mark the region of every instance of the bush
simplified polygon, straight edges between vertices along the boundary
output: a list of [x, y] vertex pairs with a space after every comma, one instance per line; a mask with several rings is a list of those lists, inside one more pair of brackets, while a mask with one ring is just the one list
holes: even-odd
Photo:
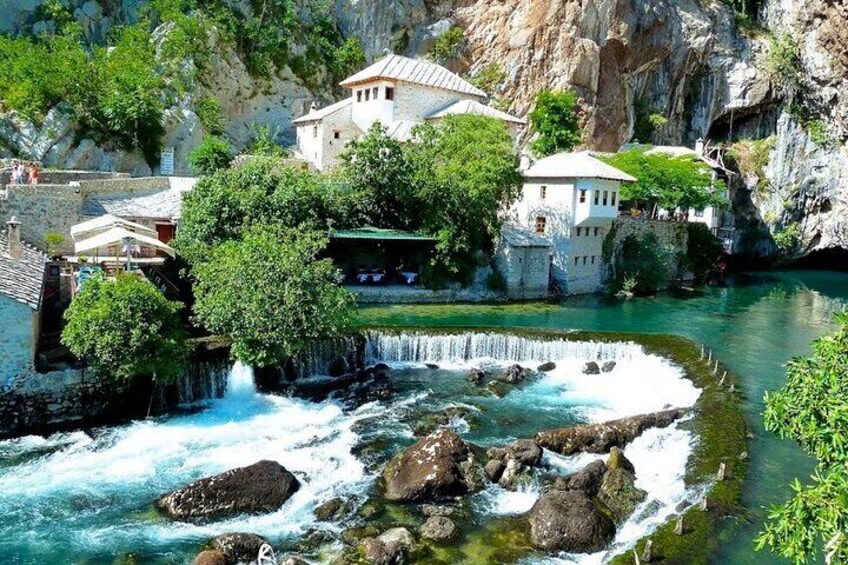
[[715, 267], [724, 254], [724, 250], [720, 241], [714, 236], [705, 224], [690, 222], [688, 226], [688, 243], [685, 258], [685, 266], [693, 273], [695, 284], [702, 284], [711, 270]]
[[275, 142], [277, 130], [272, 131], [270, 125], [260, 125], [254, 124], [252, 127], [254, 134], [252, 139], [245, 151], [247, 154], [260, 156], [273, 157], [286, 157], [288, 154], [286, 150]]
[[176, 377], [181, 369], [185, 351], [184, 335], [180, 329], [178, 312], [183, 305], [168, 300], [147, 280], [131, 274], [119, 274], [115, 280], [89, 279], [72, 301], [65, 315], [66, 324], [61, 337], [62, 343], [76, 356], [87, 363], [101, 377], [123, 383], [139, 378], [151, 378], [159, 382], [166, 382]]
[[490, 98], [499, 92], [503, 84], [506, 80], [507, 76], [500, 64], [496, 62], [491, 62], [479, 70], [479, 71], [469, 78], [469, 82], [486, 93]]
[[435, 39], [434, 43], [429, 52], [429, 56], [436, 62], [443, 63], [457, 57], [464, 41], [464, 30], [459, 27], [455, 26], [446, 30]]
[[498, 270], [493, 270], [486, 278], [486, 287], [489, 291], [496, 292], [504, 292], [507, 288], [507, 284], [506, 280], [502, 274]]
[[773, 238], [780, 254], [786, 256], [791, 256], [797, 251], [801, 244], [801, 229], [798, 223], [793, 223], [786, 226], [774, 233]]
[[195, 111], [201, 124], [209, 135], [218, 136], [225, 134], [225, 126], [222, 114], [219, 100], [213, 96], [207, 96], [197, 101], [195, 105]]
[[828, 131], [827, 126], [823, 120], [819, 119], [815, 119], [808, 121], [806, 125], [808, 134], [811, 140], [818, 145], [823, 146], [830, 146], [835, 142], [834, 138]]
[[60, 233], [56, 232], [50, 232], [45, 234], [44, 239], [48, 255], [52, 255], [58, 247], [64, 243], [65, 239], [64, 235]]
[[783, 86], [792, 90], [796, 89], [802, 75], [801, 62], [798, 44], [794, 37], [787, 32], [772, 38], [769, 48], [767, 60], [767, 66], [775, 81]]
[[192, 170], [198, 174], [207, 175], [229, 167], [233, 159], [233, 152], [232, 147], [229, 142], [220, 138], [212, 136], [206, 136], [199, 145], [192, 150], [188, 156], [188, 162]]
[[582, 134], [579, 122], [579, 109], [577, 95], [571, 91], [558, 91], [544, 90], [538, 94], [534, 109], [530, 112], [529, 117], [532, 131], [538, 136], [531, 144], [531, 149], [536, 156], [543, 157], [560, 152], [571, 150], [581, 142]]
[[623, 289], [629, 278], [635, 280], [635, 284], [628, 282], [628, 286], [632, 286], [632, 291], [641, 294], [651, 294], [665, 287], [668, 282], [668, 271], [671, 258], [670, 252], [661, 246], [657, 235], [649, 230], [638, 237], [634, 233], [625, 237], [618, 250], [614, 253], [613, 274], [613, 291]]

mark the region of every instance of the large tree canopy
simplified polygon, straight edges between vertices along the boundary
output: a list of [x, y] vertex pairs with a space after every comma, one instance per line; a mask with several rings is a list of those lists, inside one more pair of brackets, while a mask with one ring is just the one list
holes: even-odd
[[103, 377], [122, 382], [142, 377], [151, 377], [159, 381], [167, 381], [176, 376], [181, 368], [184, 354], [184, 336], [180, 329], [178, 312], [183, 305], [168, 300], [149, 282], [134, 275], [120, 274], [115, 280], [91, 279], [86, 282], [65, 313], [67, 324], [62, 333], [62, 343]]
[[759, 549], [766, 547], [798, 564], [820, 561], [823, 554], [833, 564], [848, 562], [848, 370], [848, 312], [836, 316], [838, 328], [835, 334], [814, 341], [812, 357], [795, 358], [787, 366], [787, 382], [778, 392], [766, 393], [765, 427], [781, 437], [796, 440], [806, 452], [818, 461], [811, 485], [804, 486], [797, 479], [792, 486], [792, 499], [772, 509], [765, 530], [756, 541]]
[[532, 131], [538, 135], [531, 145], [531, 149], [536, 156], [543, 157], [572, 149], [581, 143], [582, 133], [579, 121], [579, 108], [577, 95], [571, 91], [559, 91], [543, 90], [537, 95], [535, 107], [529, 114]]
[[287, 358], [302, 353], [311, 341], [343, 335], [352, 322], [353, 297], [338, 285], [339, 274], [330, 260], [316, 258], [326, 244], [326, 236], [304, 228], [289, 228], [278, 225], [254, 225], [244, 230], [241, 238], [224, 242], [211, 249], [208, 258], [194, 266], [193, 273], [196, 280], [194, 313], [199, 321], [212, 332], [228, 336], [232, 341], [232, 354], [236, 359], [256, 367], [277, 366]]
[[647, 147], [637, 147], [624, 152], [600, 156], [605, 162], [635, 177], [638, 182], [622, 184], [621, 199], [657, 205], [665, 210], [690, 209], [702, 210], [709, 206], [722, 206], [726, 204], [724, 194], [726, 187], [723, 181], [712, 179], [712, 169], [704, 162], [694, 157], [686, 156], [673, 156], [660, 152], [649, 152]]

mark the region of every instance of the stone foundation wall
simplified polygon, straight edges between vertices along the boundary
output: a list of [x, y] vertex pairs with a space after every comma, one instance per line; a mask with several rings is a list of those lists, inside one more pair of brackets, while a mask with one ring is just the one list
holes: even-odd
[[619, 249], [623, 241], [630, 235], [640, 237], [647, 232], [652, 232], [656, 234], [661, 246], [669, 250], [671, 257], [668, 267], [668, 280], [672, 281], [687, 277], [680, 260], [686, 253], [688, 245], [688, 222], [649, 220], [638, 218], [621, 217], [615, 220], [613, 226], [614, 249]]

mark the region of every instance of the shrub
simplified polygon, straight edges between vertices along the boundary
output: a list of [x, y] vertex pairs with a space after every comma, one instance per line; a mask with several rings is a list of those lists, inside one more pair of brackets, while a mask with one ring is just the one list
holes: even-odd
[[811, 140], [818, 145], [823, 146], [829, 146], [833, 144], [835, 140], [828, 131], [827, 126], [823, 120], [819, 119], [815, 119], [808, 121], [806, 125], [808, 134]]
[[64, 243], [65, 239], [64, 235], [60, 233], [56, 232], [50, 232], [45, 234], [44, 239], [48, 255], [52, 255], [58, 247]]
[[696, 285], [704, 282], [709, 272], [713, 269], [724, 254], [724, 250], [720, 241], [714, 236], [705, 224], [690, 222], [687, 227], [688, 231], [688, 244], [684, 261], [686, 266], [693, 274]]
[[740, 140], [732, 144], [729, 148], [727, 155], [736, 165], [740, 172], [746, 176], [755, 176], [757, 180], [757, 191], [761, 194], [767, 191], [769, 187], [769, 182], [765, 173], [765, 168], [768, 164], [771, 153], [776, 143], [776, 136], [771, 136], [763, 139], [751, 140]]
[[185, 352], [184, 333], [180, 330], [178, 313], [182, 305], [168, 300], [148, 281], [132, 274], [119, 274], [115, 280], [89, 279], [72, 301], [65, 315], [66, 324], [61, 337], [62, 342], [76, 356], [87, 363], [101, 377], [123, 383], [139, 378], [152, 378], [156, 381], [167, 382], [178, 375]]
[[537, 95], [535, 107], [529, 115], [532, 132], [537, 133], [537, 137], [531, 144], [531, 149], [536, 156], [543, 157], [564, 151], [569, 151], [581, 142], [582, 134], [579, 122], [579, 109], [577, 95], [570, 90], [562, 91], [543, 90]]
[[787, 32], [772, 38], [769, 48], [767, 59], [767, 66], [775, 81], [785, 87], [793, 90], [797, 87], [802, 72], [798, 44], [794, 37]]
[[494, 96], [500, 89], [507, 78], [507, 76], [500, 64], [496, 62], [491, 62], [479, 70], [469, 78], [469, 82], [486, 93], [490, 97]]
[[668, 271], [671, 258], [670, 252], [661, 245], [656, 234], [648, 230], [640, 236], [632, 234], [624, 238], [615, 254], [613, 269], [613, 290], [623, 289], [626, 281], [631, 278], [635, 280], [632, 291], [641, 294], [651, 294], [665, 287], [668, 282]]
[[213, 96], [207, 96], [198, 100], [195, 104], [195, 111], [201, 124], [209, 135], [219, 136], [225, 133], [225, 126], [222, 114], [219, 100]]
[[188, 156], [188, 162], [191, 168], [195, 173], [205, 175], [211, 174], [219, 170], [228, 168], [232, 162], [233, 156], [233, 151], [229, 142], [220, 138], [212, 136], [206, 136], [197, 147], [192, 150]]
[[464, 31], [461, 27], [453, 26], [445, 31], [436, 38], [429, 52], [429, 56], [435, 61], [441, 63], [448, 61], [457, 57], [464, 41]]
[[799, 223], [791, 223], [774, 233], [773, 238], [780, 254], [786, 256], [791, 256], [797, 251], [801, 244], [801, 229]]
[[502, 292], [506, 291], [507, 287], [507, 283], [505, 278], [500, 272], [496, 270], [492, 270], [486, 278], [485, 284], [488, 290], [494, 292]]
[[272, 131], [270, 125], [263, 125], [253, 124], [252, 129], [254, 133], [251, 141], [246, 148], [245, 152], [252, 155], [271, 157], [283, 157], [287, 156], [287, 151], [275, 142], [277, 130]]

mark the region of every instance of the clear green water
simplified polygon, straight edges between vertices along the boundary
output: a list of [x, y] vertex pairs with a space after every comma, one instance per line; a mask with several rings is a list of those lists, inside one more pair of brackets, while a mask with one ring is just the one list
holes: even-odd
[[753, 436], [749, 448], [751, 460], [744, 498], [748, 514], [741, 525], [733, 531], [714, 562], [740, 564], [781, 562], [774, 555], [754, 552], [753, 541], [765, 518], [768, 507], [785, 499], [789, 493], [788, 485], [794, 476], [808, 477], [813, 464], [793, 443], [780, 440], [764, 431], [761, 420], [763, 392], [782, 386], [785, 377], [783, 365], [791, 357], [808, 353], [810, 342], [831, 329], [832, 314], [848, 306], [848, 273], [794, 271], [734, 276], [727, 288], [711, 288], [690, 297], [665, 296], [622, 302], [594, 297], [571, 298], [559, 304], [451, 305], [368, 307], [361, 310], [361, 321], [366, 324], [409, 326], [491, 326], [672, 333], [706, 344], [724, 363], [741, 376], [741, 385], [746, 396], [743, 406]]

